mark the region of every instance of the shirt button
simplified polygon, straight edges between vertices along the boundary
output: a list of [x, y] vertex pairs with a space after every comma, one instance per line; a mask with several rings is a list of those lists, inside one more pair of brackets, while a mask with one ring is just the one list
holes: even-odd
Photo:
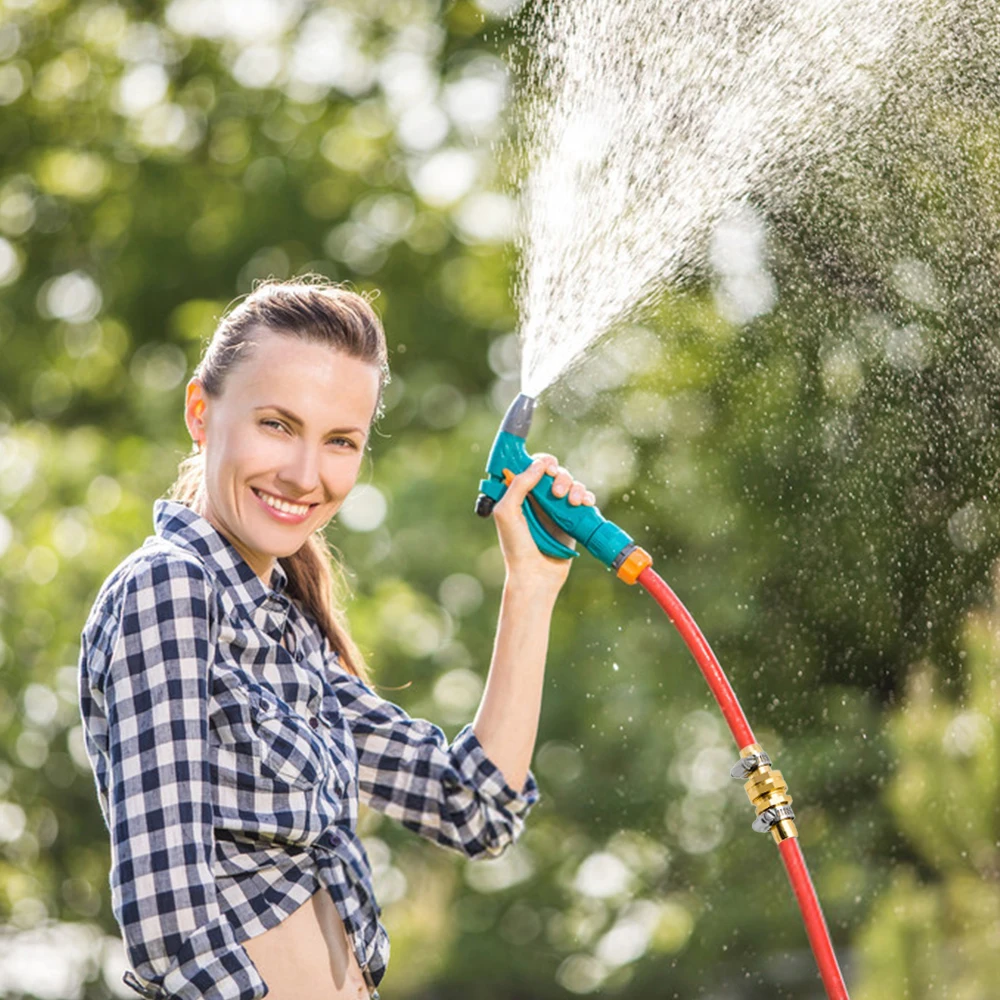
[[315, 729], [319, 727], [320, 724], [318, 718], [315, 716], [311, 716], [309, 719], [309, 723], [311, 727]]

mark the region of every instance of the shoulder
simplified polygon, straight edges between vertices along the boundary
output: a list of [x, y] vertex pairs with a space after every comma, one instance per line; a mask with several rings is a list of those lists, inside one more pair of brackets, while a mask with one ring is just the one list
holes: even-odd
[[[93, 627], [96, 622], [109, 618], [118, 619], [126, 602], [152, 607], [158, 604], [187, 604], [194, 598], [213, 605], [214, 580], [209, 570], [197, 554], [172, 544], [157, 536], [150, 536], [143, 545], [125, 557], [104, 580], [94, 601], [85, 631]], [[210, 607], [205, 607], [204, 613], [210, 612]]]
[[133, 643], [141, 636], [141, 646], [163, 648], [167, 637], [173, 642], [182, 637], [207, 636], [212, 632], [218, 600], [209, 570], [197, 556], [152, 535], [143, 545], [128, 555], [114, 568], [101, 585], [81, 634], [81, 668], [95, 689], [102, 689], [106, 672], [114, 661], [120, 642]]

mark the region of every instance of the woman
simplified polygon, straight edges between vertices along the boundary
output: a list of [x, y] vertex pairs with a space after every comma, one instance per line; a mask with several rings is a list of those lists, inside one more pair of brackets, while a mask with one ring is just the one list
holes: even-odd
[[546, 470], [556, 476], [554, 491], [578, 505], [595, 499], [547, 454], [514, 479], [494, 513], [507, 572], [492, 662], [478, 713], [449, 746], [441, 730], [375, 695], [337, 607], [330, 557], [320, 534], [355, 484], [388, 374], [383, 328], [364, 297], [311, 279], [262, 284], [222, 320], [187, 388], [185, 420], [197, 451], [184, 462], [169, 498], [154, 502], [154, 534], [109, 574], [81, 634], [80, 692], [86, 744], [112, 846], [111, 896], [131, 967], [124, 981], [145, 997], [297, 1000], [376, 997], [390, 949], [372, 888], [370, 865], [356, 830], [358, 799], [432, 840], [474, 858], [499, 855], [518, 835], [538, 793], [529, 765], [536, 735], [551, 612], [570, 563], [541, 556], [531, 539], [520, 505]]

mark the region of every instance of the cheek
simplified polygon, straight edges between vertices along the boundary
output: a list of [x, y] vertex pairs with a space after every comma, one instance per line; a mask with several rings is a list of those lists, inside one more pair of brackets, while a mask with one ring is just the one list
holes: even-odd
[[343, 499], [354, 486], [359, 475], [364, 455], [358, 455], [332, 462], [328, 479], [330, 492], [335, 494], [338, 498]]
[[216, 467], [220, 475], [238, 479], [245, 478], [261, 473], [276, 462], [276, 450], [272, 442], [259, 435], [244, 434], [232, 432], [222, 438], [216, 438], [217, 450]]

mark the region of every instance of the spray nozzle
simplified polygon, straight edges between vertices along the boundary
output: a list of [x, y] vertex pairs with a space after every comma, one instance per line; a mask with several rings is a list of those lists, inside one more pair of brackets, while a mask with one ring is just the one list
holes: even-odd
[[525, 440], [532, 424], [535, 405], [535, 399], [521, 392], [511, 403], [500, 425], [500, 431], [508, 433]]
[[[591, 554], [616, 571], [625, 582], [634, 583], [640, 572], [653, 561], [648, 554], [636, 545], [629, 535], [602, 515], [597, 507], [570, 504], [566, 497], [557, 497], [550, 491], [555, 479], [546, 473], [531, 493], [533, 500], [558, 527], [581, 543]], [[481, 481], [475, 509], [480, 516], [487, 517], [504, 494], [513, 476], [527, 469], [532, 460], [526, 449], [526, 438], [530, 429], [535, 403], [533, 398], [522, 393], [511, 403], [501, 423], [488, 458], [486, 468], [487, 477]], [[541, 522], [531, 503], [525, 503], [523, 510], [533, 537], [540, 550], [547, 555], [560, 558], [573, 558], [579, 554], [555, 538]]]

